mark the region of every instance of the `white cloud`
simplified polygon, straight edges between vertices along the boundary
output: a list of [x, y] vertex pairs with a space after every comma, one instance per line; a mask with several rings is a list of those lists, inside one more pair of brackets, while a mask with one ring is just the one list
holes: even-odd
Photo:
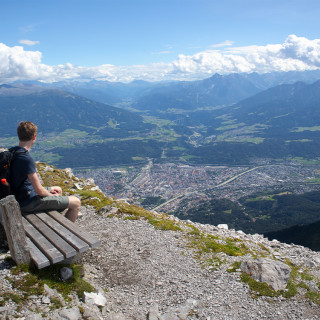
[[20, 41], [19, 39], [19, 43], [30, 46], [31, 46], [41, 43], [38, 41], [34, 41], [25, 39], [21, 39]]
[[47, 66], [41, 63], [41, 52], [37, 51], [24, 51], [23, 47], [17, 46], [13, 47], [9, 47], [1, 43], [0, 44], [0, 82], [8, 82], [23, 79], [23, 80], [30, 79], [45, 79], [49, 78], [53, 71], [53, 67]]
[[152, 54], [158, 55], [156, 54], [160, 55], [165, 54], [169, 54], [173, 52], [169, 50], [162, 50], [164, 51], [152, 52]]
[[[138, 79], [150, 81], [171, 80], [191, 80], [204, 78], [216, 73], [226, 74], [236, 72], [255, 72], [262, 73], [276, 71], [293, 71], [312, 70], [320, 68], [320, 39], [311, 40], [290, 34], [283, 44], [271, 44], [263, 46], [232, 47], [221, 51], [214, 48], [191, 55], [180, 54], [175, 61], [168, 63], [157, 63], [146, 65], [116, 66], [108, 64], [92, 67], [76, 66], [70, 63], [62, 65], [50, 66], [41, 63], [42, 54], [38, 51], [25, 51], [22, 46], [10, 47], [0, 43], [0, 83], [9, 82], [17, 80], [40, 80], [46, 82], [52, 82], [67, 79], [78, 79], [87, 80], [91, 79], [126, 82]], [[225, 42], [224, 46], [233, 44], [230, 42]]]
[[221, 43], [212, 45], [209, 47], [216, 48], [230, 46], [231, 46], [235, 43], [232, 41], [227, 40]]
[[29, 33], [35, 30], [39, 25], [39, 23], [33, 23], [35, 24], [31, 24], [20, 27], [20, 32], [25, 33], [23, 34], [28, 33]]
[[180, 55], [177, 60], [173, 62], [176, 72], [195, 73], [204, 74], [221, 73], [244, 72], [255, 72], [262, 73], [276, 71], [294, 71], [313, 70], [320, 67], [320, 39], [310, 40], [306, 38], [290, 35], [283, 44], [272, 44], [264, 46], [251, 46], [232, 48], [222, 52], [218, 50], [209, 50], [201, 52], [191, 56]]

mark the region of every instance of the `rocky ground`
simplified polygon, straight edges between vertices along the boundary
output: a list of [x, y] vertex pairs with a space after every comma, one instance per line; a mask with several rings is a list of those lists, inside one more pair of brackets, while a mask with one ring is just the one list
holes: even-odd
[[[147, 212], [143, 209], [130, 206], [104, 196], [94, 184], [93, 180], [82, 181], [74, 177], [70, 169], [62, 170], [40, 163], [38, 167], [44, 185], [63, 185], [82, 199], [81, 215], [77, 221], [80, 226], [101, 240], [100, 247], [86, 252], [79, 259], [83, 279], [92, 285], [93, 292], [80, 297], [73, 291], [65, 297], [57, 284], [63, 284], [55, 273], [47, 276], [57, 279], [55, 283], [48, 281], [43, 282], [34, 272], [16, 269], [9, 255], [3, 231], [0, 227], [0, 319], [13, 319], [36, 320], [43, 319], [64, 320], [97, 319], [120, 320], [167, 320], [190, 319], [221, 320], [273, 319], [282, 320], [320, 319], [320, 254], [300, 246], [284, 244], [274, 240], [270, 241], [259, 235], [246, 235], [242, 231], [228, 230], [226, 225], [216, 226], [204, 225], [180, 220], [172, 216]], [[249, 277], [261, 276], [260, 280], [268, 282], [270, 286], [254, 281]], [[260, 261], [260, 265], [250, 266]]]
[[[300, 267], [298, 273], [308, 272], [308, 276], [302, 277], [306, 285], [298, 287], [298, 293], [292, 298], [259, 296], [240, 280], [241, 270], [237, 268], [232, 272], [227, 272], [233, 262], [245, 260], [250, 256], [230, 256], [220, 252], [216, 256], [221, 263], [216, 264], [206, 257], [200, 257], [197, 247], [193, 245], [186, 231], [158, 230], [144, 220], [126, 220], [118, 216], [108, 217], [108, 213], [97, 215], [94, 210], [83, 208], [78, 223], [91, 233], [101, 239], [101, 246], [84, 254], [80, 260], [84, 265], [84, 277], [106, 298], [100, 307], [79, 300], [75, 295], [62, 307], [52, 311], [50, 298], [55, 295], [61, 299], [57, 293], [47, 287], [42, 296], [31, 296], [26, 304], [21, 308], [17, 308], [17, 304], [9, 299], [0, 308], [0, 319], [25, 319], [29, 320], [44, 319], [148, 319], [152, 320], [195, 319], [240, 319], [320, 319], [320, 305], [305, 297], [305, 292], [312, 290], [319, 291], [317, 284], [319, 280], [320, 254], [299, 246], [292, 246], [268, 240], [259, 235], [247, 235], [243, 233], [207, 225], [192, 224], [194, 230], [218, 236], [222, 239], [226, 237], [235, 239], [244, 244], [253, 252], [264, 252], [266, 256], [281, 261], [288, 261]], [[8, 279], [11, 275], [12, 264], [3, 258], [7, 255], [3, 253], [0, 257], [0, 294], [11, 289]], [[37, 306], [36, 312], [31, 306]], [[168, 217], [173, 221], [177, 219]]]

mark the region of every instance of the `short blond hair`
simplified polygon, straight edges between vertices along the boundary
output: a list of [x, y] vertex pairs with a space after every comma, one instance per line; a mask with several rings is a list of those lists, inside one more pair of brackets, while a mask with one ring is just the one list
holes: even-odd
[[23, 121], [19, 123], [17, 129], [17, 134], [20, 141], [28, 141], [32, 139], [33, 137], [37, 135], [37, 126], [31, 122], [29, 121]]

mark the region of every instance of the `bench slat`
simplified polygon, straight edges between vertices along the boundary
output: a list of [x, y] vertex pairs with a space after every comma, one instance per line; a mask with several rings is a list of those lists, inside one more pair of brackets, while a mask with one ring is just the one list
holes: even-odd
[[25, 215], [25, 218], [38, 230], [60, 251], [64, 254], [65, 258], [69, 258], [75, 256], [76, 254], [76, 250], [71, 246], [56, 233], [40, 219], [34, 214], [27, 214], [29, 215]]
[[38, 269], [40, 269], [46, 267], [50, 265], [50, 261], [49, 260], [36, 246], [30, 239], [30, 238], [26, 237], [28, 247], [30, 250], [30, 254], [31, 258], [36, 265]]
[[30, 238], [35, 245], [46, 255], [53, 264], [56, 263], [60, 262], [64, 260], [64, 255], [53, 246], [41, 233], [37, 230], [24, 218], [22, 218], [23, 220], [24, 230], [25, 228], [26, 233]]
[[75, 224], [69, 220], [67, 219], [61, 214], [56, 211], [49, 211], [48, 214], [49, 215], [75, 234], [84, 241], [89, 244], [91, 248], [95, 248], [99, 246], [100, 245], [100, 241], [87, 232], [81, 229]]
[[89, 249], [89, 245], [69, 230], [63, 226], [58, 222], [46, 213], [37, 213], [36, 216], [38, 217], [45, 223], [50, 227], [66, 241], [72, 246], [79, 252], [81, 253]]

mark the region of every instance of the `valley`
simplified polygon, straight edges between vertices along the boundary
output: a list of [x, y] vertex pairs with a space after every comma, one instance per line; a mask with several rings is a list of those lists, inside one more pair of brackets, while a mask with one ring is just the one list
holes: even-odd
[[[312, 192], [320, 191], [320, 172], [318, 163], [305, 163], [298, 159], [276, 164], [268, 163], [267, 159], [264, 164], [260, 163], [253, 166], [207, 166], [189, 165], [182, 163], [165, 162], [161, 163], [149, 159], [147, 165], [119, 167], [111, 167], [96, 169], [78, 169], [74, 172], [79, 176], [85, 178], [93, 178], [96, 184], [108, 195], [148, 209], [173, 214], [185, 219], [214, 224], [226, 223], [231, 227], [237, 227], [246, 232], [267, 232], [282, 228], [282, 222], [277, 222], [277, 218], [273, 217], [266, 212], [272, 205], [276, 206], [276, 197], [283, 199], [289, 195], [297, 196]], [[309, 217], [307, 212], [300, 220], [296, 217], [288, 218], [288, 226], [300, 223], [305, 219], [311, 223], [320, 219], [320, 214], [316, 213]]]

